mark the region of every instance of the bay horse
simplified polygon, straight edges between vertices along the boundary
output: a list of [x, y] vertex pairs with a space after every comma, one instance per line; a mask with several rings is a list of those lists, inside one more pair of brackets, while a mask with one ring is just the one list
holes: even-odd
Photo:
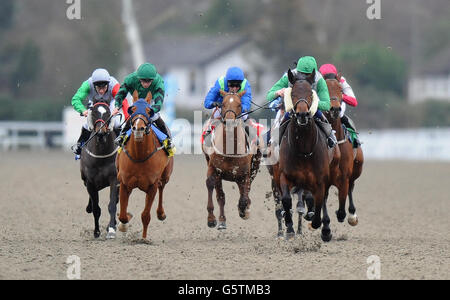
[[336, 132], [336, 136], [341, 153], [341, 157], [337, 171], [331, 175], [332, 184], [338, 188], [339, 208], [336, 212], [337, 218], [339, 222], [344, 222], [346, 215], [345, 207], [347, 194], [349, 198], [349, 216], [347, 220], [350, 225], [355, 226], [358, 224], [358, 220], [352, 194], [355, 181], [361, 175], [364, 159], [361, 145], [354, 149], [350, 141], [347, 137], [340, 117], [342, 98], [342, 88], [340, 84], [340, 76], [333, 74], [327, 74], [326, 81], [330, 95], [331, 107], [330, 111], [325, 113], [325, 115]]
[[99, 204], [99, 191], [107, 187], [110, 187], [110, 199], [108, 207], [110, 218], [106, 238], [109, 239], [115, 238], [116, 232], [116, 209], [118, 201], [118, 195], [119, 189], [115, 164], [116, 155], [118, 148], [114, 145], [114, 141], [116, 134], [113, 129], [113, 125], [110, 126], [111, 114], [109, 104], [102, 102], [95, 102], [89, 110], [88, 119], [89, 130], [92, 132], [90, 137], [83, 147], [81, 154], [80, 165], [81, 177], [86, 187], [89, 194], [89, 202], [86, 208], [86, 213], [93, 213], [95, 226], [94, 231], [94, 238], [100, 237], [99, 221], [101, 210]]
[[[288, 69], [288, 81], [293, 85], [291, 94], [293, 106], [289, 122], [281, 140], [279, 158], [279, 184], [281, 193], [286, 229], [286, 238], [290, 239], [295, 235], [291, 212], [292, 204], [291, 191], [300, 190], [308, 190], [313, 194], [315, 212], [310, 227], [316, 229], [322, 226], [321, 239], [326, 242], [330, 241], [332, 237], [331, 231], [329, 226], [330, 220], [327, 210], [327, 201], [330, 184], [330, 168], [338, 168], [339, 153], [336, 147], [329, 150], [326, 142], [327, 138], [315, 123], [311, 109], [313, 102], [312, 86], [308, 81], [296, 76]], [[323, 211], [323, 218], [320, 217]]]
[[224, 210], [225, 202], [225, 194], [222, 187], [222, 180], [234, 182], [238, 185], [240, 196], [238, 203], [239, 216], [244, 220], [249, 218], [251, 201], [249, 195], [251, 184], [255, 177], [259, 168], [259, 162], [261, 155], [254, 144], [250, 144], [250, 141], [246, 137], [243, 121], [240, 117], [242, 111], [241, 98], [245, 91], [238, 93], [228, 93], [222, 90], [220, 93], [223, 98], [220, 115], [220, 119], [212, 120], [214, 128], [211, 134], [211, 148], [202, 143], [202, 150], [205, 155], [208, 166], [206, 184], [208, 192], [208, 198], [207, 209], [208, 213], [207, 224], [210, 228], [216, 227], [217, 221], [214, 212], [214, 205], [212, 199], [212, 195], [215, 188], [220, 211], [218, 230], [222, 230], [227, 228], [226, 223], [226, 218]]
[[142, 212], [141, 217], [143, 228], [142, 238], [146, 241], [148, 226], [151, 218], [150, 211], [157, 192], [159, 189], [159, 200], [157, 210], [157, 216], [160, 221], [167, 219], [163, 206], [163, 191], [170, 178], [173, 169], [174, 157], [168, 157], [152, 128], [152, 124], [151, 119], [153, 112], [150, 105], [152, 96], [150, 91], [145, 99], [138, 99], [137, 90], [133, 94], [134, 103], [128, 110], [132, 133], [128, 141], [118, 155], [116, 161], [117, 173], [117, 177], [120, 183], [120, 199], [119, 230], [124, 232], [127, 231], [127, 224], [132, 216], [127, 212], [128, 202], [132, 191], [137, 188], [146, 193], [145, 206]]

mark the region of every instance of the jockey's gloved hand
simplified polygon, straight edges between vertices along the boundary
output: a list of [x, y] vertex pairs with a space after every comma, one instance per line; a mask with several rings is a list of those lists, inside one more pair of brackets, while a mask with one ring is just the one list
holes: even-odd
[[273, 111], [277, 112], [279, 108], [282, 103], [282, 98], [280, 97], [278, 97], [270, 103], [269, 108]]

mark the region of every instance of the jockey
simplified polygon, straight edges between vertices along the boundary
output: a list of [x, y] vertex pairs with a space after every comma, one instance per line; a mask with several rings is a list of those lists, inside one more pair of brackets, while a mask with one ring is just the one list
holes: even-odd
[[[116, 108], [114, 98], [120, 87], [120, 85], [116, 79], [110, 75], [106, 69], [100, 69], [102, 68], [94, 70], [94, 71], [89, 79], [83, 82], [81, 86], [73, 97], [71, 103], [75, 110], [83, 116], [88, 117], [88, 109], [82, 104], [83, 100], [88, 99], [88, 107], [92, 106], [93, 103], [97, 101], [103, 101], [109, 104], [112, 112]], [[81, 134], [77, 142], [77, 145], [74, 151], [76, 155], [81, 155], [82, 145], [89, 139], [91, 132], [86, 121], [82, 127]], [[117, 135], [120, 131], [120, 121], [118, 118], [114, 118], [114, 130]]]
[[[304, 56], [299, 59], [297, 65], [296, 69], [291, 72], [295, 75], [294, 76], [300, 73], [306, 77], [304, 78], [312, 84], [312, 89], [315, 90], [319, 99], [318, 109], [314, 117], [319, 128], [323, 131], [327, 137], [328, 148], [333, 148], [337, 143], [337, 141], [331, 126], [322, 113], [321, 110], [328, 111], [330, 108], [330, 99], [327, 85], [321, 74], [317, 71], [317, 64], [315, 58], [311, 56]], [[286, 72], [277, 83], [276, 82], [268, 92], [266, 97], [269, 102], [277, 98], [284, 97], [284, 90], [289, 87], [290, 83]], [[280, 143], [288, 122], [285, 122], [287, 117], [281, 109], [277, 113], [275, 128], [280, 126]], [[274, 102], [269, 106], [272, 108], [281, 105], [282, 101], [281, 99], [273, 101]]]
[[[349, 117], [345, 115], [346, 103], [354, 107], [358, 106], [358, 102], [351, 87], [343, 76], [340, 76], [340, 82], [342, 89], [342, 99], [343, 101], [341, 105], [341, 110], [340, 115], [342, 123], [344, 124], [346, 128], [349, 128], [355, 132], [355, 136], [354, 147], [358, 147], [361, 144], [359, 140], [356, 132], [356, 128], [353, 121]], [[320, 72], [325, 79], [331, 74], [338, 75], [337, 68], [332, 64], [323, 64], [319, 69]]]
[[[204, 108], [210, 109], [220, 106], [224, 98], [220, 94], [221, 89], [226, 92], [238, 93], [244, 90], [247, 92], [241, 98], [242, 113], [250, 111], [252, 97], [250, 84], [244, 76], [244, 72], [238, 67], [230, 67], [227, 71], [226, 75], [221, 77], [215, 81], [215, 85], [211, 88], [206, 97], [204, 101]], [[213, 116], [213, 118], [218, 118], [220, 115], [220, 109], [218, 109]], [[248, 115], [245, 115], [241, 118], [245, 121], [247, 119]]]
[[[225, 76], [223, 76], [216, 80], [215, 84], [209, 91], [204, 101], [204, 107], [207, 109], [212, 109], [218, 107], [214, 112], [212, 118], [215, 119], [219, 118], [221, 112], [220, 108], [223, 98], [220, 94], [220, 90], [227, 92], [238, 93], [244, 90], [246, 91], [241, 98], [242, 113], [250, 111], [252, 95], [251, 94], [251, 88], [250, 84], [246, 78], [244, 77], [244, 73], [241, 68], [237, 67], [230, 67], [227, 71]], [[245, 123], [248, 117], [248, 114], [241, 116]], [[248, 126], [245, 126], [248, 135]]]
[[[165, 94], [163, 78], [158, 74], [154, 65], [149, 63], [145, 63], [140, 65], [136, 72], [129, 74], [124, 80], [115, 98], [116, 102], [116, 109], [112, 114], [116, 114], [121, 107], [128, 93], [133, 94], [134, 91], [138, 91], [138, 97], [144, 99], [150, 91], [153, 97], [151, 106], [153, 110], [151, 120], [156, 126], [160, 130], [168, 137], [163, 141], [161, 141], [169, 157], [174, 156], [175, 148], [171, 140], [170, 132], [165, 123], [160, 116], [159, 112], [162, 108]], [[118, 145], [122, 145], [126, 139], [127, 133], [131, 126], [129, 119], [115, 142]]]

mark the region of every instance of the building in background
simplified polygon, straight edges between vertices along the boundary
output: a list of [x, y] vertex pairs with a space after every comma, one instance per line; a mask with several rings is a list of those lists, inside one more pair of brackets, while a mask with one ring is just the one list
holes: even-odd
[[[144, 43], [145, 59], [156, 66], [159, 73], [165, 76], [169, 76], [176, 81], [177, 89], [175, 97], [176, 108], [197, 109], [202, 109], [205, 96], [218, 78], [224, 75], [229, 67], [238, 66], [242, 68], [251, 85], [253, 98], [256, 103], [263, 103], [268, 90], [279, 78], [281, 74], [275, 73], [271, 67], [271, 63], [260, 52], [246, 37], [238, 36], [223, 35], [214, 37], [208, 36], [162, 36], [154, 38], [151, 42]], [[131, 68], [131, 62], [127, 62], [127, 68]]]
[[428, 62], [420, 71], [420, 72], [409, 80], [408, 87], [408, 98], [411, 103], [419, 103], [428, 100], [437, 100], [450, 102], [450, 52], [446, 50], [443, 51]]

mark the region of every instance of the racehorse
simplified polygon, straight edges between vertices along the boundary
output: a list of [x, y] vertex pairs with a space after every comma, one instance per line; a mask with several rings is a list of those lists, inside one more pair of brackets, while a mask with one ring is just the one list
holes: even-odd
[[[292, 203], [291, 192], [299, 189], [311, 191], [314, 199], [315, 214], [310, 225], [313, 229], [317, 229], [323, 224], [321, 235], [322, 240], [326, 242], [330, 241], [332, 237], [329, 225], [330, 221], [327, 210], [327, 201], [330, 184], [330, 168], [338, 168], [339, 151], [335, 148], [328, 150], [325, 134], [318, 128], [313, 117], [314, 113], [311, 109], [313, 105], [313, 96], [311, 84], [307, 80], [297, 77], [289, 70], [288, 75], [289, 81], [293, 85], [291, 93], [293, 107], [289, 122], [281, 140], [279, 158], [279, 180], [286, 227], [286, 238], [291, 238], [295, 235], [291, 213]], [[320, 217], [323, 210], [323, 218]]]
[[89, 128], [92, 132], [90, 137], [83, 147], [81, 154], [80, 165], [81, 177], [86, 187], [89, 194], [89, 202], [86, 208], [86, 213], [93, 213], [95, 226], [94, 233], [95, 238], [100, 237], [99, 221], [101, 210], [99, 204], [99, 196], [98, 192], [106, 187], [110, 186], [110, 201], [108, 206], [108, 210], [110, 215], [110, 220], [106, 237], [108, 239], [115, 238], [116, 230], [116, 209], [118, 201], [118, 195], [119, 189], [115, 164], [117, 149], [114, 144], [114, 140], [116, 137], [112, 124], [110, 127], [111, 114], [109, 104], [102, 102], [95, 102], [89, 111], [88, 118], [88, 124]]
[[250, 206], [251, 202], [249, 195], [251, 184], [258, 172], [261, 155], [254, 144], [249, 141], [246, 137], [243, 121], [240, 117], [242, 112], [241, 98], [245, 91], [238, 93], [229, 93], [221, 91], [221, 95], [223, 98], [220, 115], [220, 120], [213, 120], [214, 129], [209, 138], [211, 142], [210, 146], [206, 145], [202, 142], [202, 148], [208, 165], [206, 185], [208, 190], [208, 199], [207, 208], [208, 214], [207, 223], [210, 228], [216, 227], [217, 221], [213, 212], [214, 208], [212, 197], [214, 189], [216, 190], [216, 195], [220, 210], [218, 230], [226, 229], [226, 219], [224, 210], [225, 202], [225, 195], [222, 186], [222, 180], [230, 181], [237, 183], [240, 194], [238, 205], [239, 216], [244, 219], [248, 219], [250, 215]]
[[342, 98], [342, 88], [340, 84], [340, 77], [333, 74], [327, 74], [327, 78], [326, 81], [330, 95], [331, 107], [330, 111], [325, 114], [336, 133], [341, 154], [338, 172], [331, 174], [331, 178], [332, 184], [338, 188], [339, 194], [339, 208], [336, 212], [337, 218], [339, 222], [343, 222], [346, 216], [345, 208], [347, 195], [349, 196], [349, 212], [350, 214], [347, 220], [350, 225], [355, 226], [358, 224], [358, 217], [357, 217], [352, 194], [355, 180], [361, 175], [364, 158], [363, 155], [362, 149], [359, 145], [357, 149], [353, 149], [352, 144], [347, 137], [340, 117]]
[[163, 206], [163, 191], [165, 186], [168, 182], [173, 169], [173, 157], [168, 157], [158, 139], [152, 126], [151, 117], [154, 115], [150, 105], [152, 96], [150, 91], [145, 99], [138, 99], [137, 90], [133, 95], [134, 103], [129, 109], [131, 128], [132, 133], [128, 141], [118, 155], [116, 161], [117, 173], [117, 177], [120, 183], [120, 199], [119, 230], [125, 232], [131, 216], [127, 211], [129, 197], [133, 189], [137, 188], [146, 193], [145, 206], [141, 216], [143, 227], [143, 231], [142, 236], [143, 240], [147, 240], [147, 230], [151, 218], [150, 211], [157, 192], [159, 189], [159, 200], [157, 210], [157, 216], [160, 221], [167, 219]]

